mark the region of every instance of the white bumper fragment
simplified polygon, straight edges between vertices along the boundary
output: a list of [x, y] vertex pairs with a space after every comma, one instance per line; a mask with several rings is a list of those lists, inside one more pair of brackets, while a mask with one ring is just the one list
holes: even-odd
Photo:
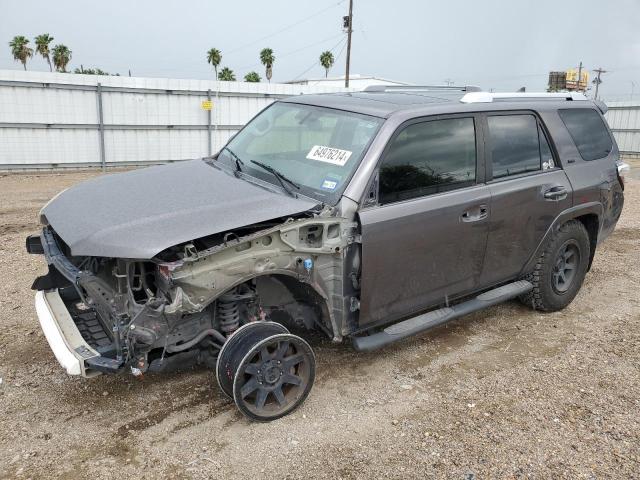
[[50, 291], [37, 291], [35, 298], [35, 307], [41, 327], [50, 346], [57, 360], [69, 375], [94, 376], [97, 372], [90, 370], [86, 370], [84, 360], [99, 355], [96, 351], [85, 342], [77, 328], [57, 290]]

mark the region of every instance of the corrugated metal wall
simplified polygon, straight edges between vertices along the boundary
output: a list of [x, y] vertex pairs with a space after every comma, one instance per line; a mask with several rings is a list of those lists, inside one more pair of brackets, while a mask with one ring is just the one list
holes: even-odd
[[614, 135], [618, 144], [619, 149], [623, 153], [635, 155], [640, 155], [640, 100], [629, 100], [625, 101], [610, 101], [606, 102], [609, 109], [605, 116]]
[[[0, 71], [0, 169], [101, 164], [103, 154], [106, 164], [154, 162], [202, 157], [221, 148], [228, 138], [260, 110], [275, 100], [290, 95], [344, 91], [333, 87], [193, 80], [92, 76], [42, 72]], [[100, 115], [97, 87], [99, 81], [101, 89], [104, 153], [101, 148]], [[209, 113], [200, 106], [210, 95], [213, 103], [209, 128]]]

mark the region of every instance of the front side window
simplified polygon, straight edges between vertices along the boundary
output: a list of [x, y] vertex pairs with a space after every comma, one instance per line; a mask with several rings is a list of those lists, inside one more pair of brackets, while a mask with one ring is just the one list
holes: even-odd
[[417, 123], [406, 127], [392, 141], [380, 167], [379, 178], [379, 203], [385, 204], [424, 196], [474, 184], [476, 176], [476, 148], [474, 118], [456, 118]]
[[299, 192], [327, 203], [336, 203], [373, 138], [384, 121], [380, 118], [327, 108], [277, 101], [257, 116], [231, 140], [218, 156], [219, 160], [233, 166], [235, 159], [229, 149], [242, 161], [242, 172], [279, 186], [278, 181], [264, 169], [251, 162], [256, 161], [273, 168], [300, 186]]
[[567, 128], [582, 158], [587, 161], [594, 160], [606, 157], [612, 151], [612, 141], [604, 123], [600, 115], [593, 109], [582, 108], [578, 109], [571, 109], [559, 110], [559, 114]]

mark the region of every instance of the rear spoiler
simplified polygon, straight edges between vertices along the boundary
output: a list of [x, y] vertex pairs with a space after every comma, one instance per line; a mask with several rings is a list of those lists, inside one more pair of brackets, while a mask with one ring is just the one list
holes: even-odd
[[595, 105], [596, 105], [603, 115], [607, 113], [608, 109], [607, 105], [602, 101], [598, 99], [593, 99]]

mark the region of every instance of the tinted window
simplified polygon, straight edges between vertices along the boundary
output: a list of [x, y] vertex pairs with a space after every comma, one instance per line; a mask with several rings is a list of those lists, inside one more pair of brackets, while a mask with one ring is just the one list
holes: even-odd
[[568, 110], [560, 110], [559, 113], [578, 149], [580, 154], [584, 160], [593, 160], [605, 157], [609, 154], [612, 148], [612, 142], [605, 125], [600, 115], [595, 111], [591, 109], [570, 109]]
[[380, 170], [380, 203], [388, 203], [418, 197], [473, 184], [475, 180], [476, 162], [475, 130], [473, 118], [457, 118], [419, 123], [408, 126], [393, 139]]
[[541, 159], [539, 133], [537, 121], [533, 115], [510, 115], [506, 116], [489, 116], [488, 121], [491, 143], [493, 178], [499, 178], [534, 171], [541, 170]]

